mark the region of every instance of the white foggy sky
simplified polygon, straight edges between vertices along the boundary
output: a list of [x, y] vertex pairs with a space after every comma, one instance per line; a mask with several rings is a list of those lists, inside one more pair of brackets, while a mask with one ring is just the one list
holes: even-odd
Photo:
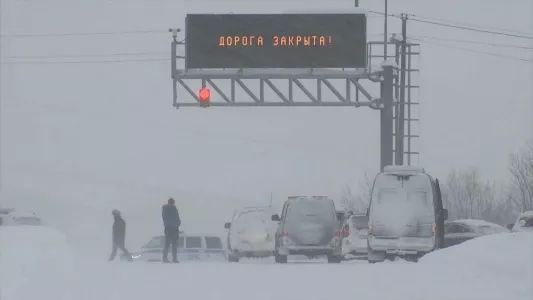
[[[170, 78], [170, 61], [96, 64], [1, 64], [1, 128], [2, 202], [12, 206], [31, 207], [49, 214], [68, 208], [95, 210], [95, 219], [114, 205], [138, 217], [149, 211], [154, 215], [143, 220], [155, 231], [159, 226], [158, 208], [168, 195], [176, 195], [189, 211], [186, 222], [197, 224], [200, 211], [213, 218], [212, 224], [218, 231], [234, 206], [229, 199], [240, 199], [247, 203], [267, 200], [271, 191], [279, 204], [288, 194], [327, 194], [338, 198], [343, 184], [350, 183], [354, 189], [364, 172], [374, 175], [379, 170], [379, 113], [366, 108], [209, 108], [184, 108], [177, 111], [172, 106], [172, 82]], [[420, 93], [421, 139], [414, 142], [414, 150], [422, 152], [419, 163], [436, 176], [443, 179], [452, 168], [478, 167], [485, 179], [508, 180], [507, 155], [520, 148], [527, 139], [533, 137], [533, 64], [422, 43]], [[33, 34], [146, 30], [165, 30], [171, 27], [183, 27], [185, 13], [275, 13], [302, 8], [351, 8], [354, 1], [231, 0], [101, 1], [2, 0], [1, 34]], [[9, 38], [1, 39], [1, 61], [44, 61], [40, 59], [6, 59], [10, 56], [21, 56], [158, 52], [162, 55], [57, 59], [61, 61], [168, 58], [171, 36], [167, 32], [154, 34]], [[427, 18], [474, 24], [533, 34], [533, 2], [526, 0], [501, 1], [489, 0], [390, 0], [389, 13], [408, 13]], [[409, 21], [408, 36], [435, 36], [442, 38], [527, 46], [533, 46], [533, 41], [442, 27]], [[431, 40], [446, 45], [533, 59], [532, 51]], [[381, 40], [383, 18], [369, 13], [368, 40]], [[383, 1], [360, 0], [360, 7], [383, 12]], [[390, 17], [389, 32], [400, 32], [400, 21]]]

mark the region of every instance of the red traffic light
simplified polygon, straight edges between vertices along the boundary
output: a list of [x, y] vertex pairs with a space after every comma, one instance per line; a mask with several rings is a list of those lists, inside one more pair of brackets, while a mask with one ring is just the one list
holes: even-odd
[[199, 90], [199, 97], [200, 101], [206, 102], [210, 100], [210, 92], [209, 88], [205, 87], [204, 87]]

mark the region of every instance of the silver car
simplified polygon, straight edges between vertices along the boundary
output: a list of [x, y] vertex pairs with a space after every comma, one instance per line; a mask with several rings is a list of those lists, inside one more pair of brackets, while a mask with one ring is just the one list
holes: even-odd
[[276, 235], [275, 243], [275, 261], [279, 263], [286, 263], [288, 255], [304, 255], [310, 258], [327, 255], [328, 263], [340, 263], [343, 259], [342, 255], [340, 225], [338, 221], [334, 204], [332, 200], [324, 196], [315, 197], [295, 196], [288, 199], [284, 204], [281, 217], [277, 215], [272, 215], [272, 220], [280, 222]]
[[[178, 261], [221, 261], [225, 260], [225, 251], [220, 237], [203, 235], [180, 235], [178, 242]], [[155, 236], [142, 247], [139, 252], [133, 254], [134, 261], [157, 262], [161, 262], [162, 258], [165, 241], [165, 237], [163, 235], [159, 236]], [[120, 259], [127, 259], [124, 255]]]

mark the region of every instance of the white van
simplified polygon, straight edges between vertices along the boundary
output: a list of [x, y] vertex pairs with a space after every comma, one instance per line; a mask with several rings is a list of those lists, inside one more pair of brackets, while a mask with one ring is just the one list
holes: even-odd
[[373, 263], [382, 261], [386, 259], [392, 259], [396, 256], [404, 256], [407, 260], [416, 261], [424, 254], [440, 248], [443, 244], [444, 236], [444, 222], [448, 217], [448, 211], [443, 208], [439, 182], [426, 173], [423, 167], [405, 166], [386, 166], [384, 171], [378, 174], [374, 181], [369, 208], [367, 213], [369, 217], [368, 240], [368, 262]]

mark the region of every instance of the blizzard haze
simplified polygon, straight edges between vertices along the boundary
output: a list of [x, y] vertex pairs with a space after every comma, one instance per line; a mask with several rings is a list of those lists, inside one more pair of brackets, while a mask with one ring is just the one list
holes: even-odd
[[[327, 195], [338, 200], [343, 185], [356, 183], [366, 172], [373, 176], [379, 170], [379, 113], [366, 108], [208, 108], [173, 109], [169, 60], [93, 63], [41, 63], [169, 58], [171, 36], [167, 28], [183, 26], [186, 13], [278, 13], [296, 9], [351, 8], [353, 1], [176, 0], [172, 1], [102, 1], [2, 0], [1, 31], [3, 35], [30, 34], [116, 32], [144, 30], [158, 31], [150, 34], [78, 35], [35, 37], [3, 37], [1, 41], [1, 205], [35, 211], [49, 224], [62, 229], [75, 244], [85, 249], [99, 249], [97, 253], [105, 257], [110, 246], [111, 208], [121, 209], [128, 224], [127, 242], [133, 249], [162, 231], [160, 209], [168, 196], [175, 197], [186, 231], [223, 233], [223, 225], [240, 206], [268, 205], [271, 192], [276, 209], [290, 195]], [[431, 43], [421, 43], [420, 116], [420, 140], [414, 140], [413, 150], [423, 153], [415, 162], [437, 177], [444, 177], [454, 166], [475, 166], [488, 179], [508, 180], [507, 155], [533, 136], [532, 63], [455, 49], [448, 45], [487, 52], [487, 47], [435, 41]], [[389, 13], [408, 13], [432, 19], [442, 19], [533, 34], [533, 2], [525, 0], [504, 1], [486, 0], [451, 1], [421, 0], [389, 0]], [[414, 22], [408, 22], [408, 36], [429, 37], [531, 46], [530, 41]], [[381, 40], [383, 17], [368, 13], [368, 40]], [[495, 54], [533, 59], [530, 50], [507, 48], [489, 49]], [[360, 5], [368, 10], [383, 11], [382, 1], [360, 0]], [[8, 58], [15, 56], [46, 56], [50, 55], [78, 55], [62, 59]], [[79, 55], [144, 53], [153, 54], [140, 56], [84, 57]], [[400, 20], [390, 17], [389, 33], [400, 32]]]

